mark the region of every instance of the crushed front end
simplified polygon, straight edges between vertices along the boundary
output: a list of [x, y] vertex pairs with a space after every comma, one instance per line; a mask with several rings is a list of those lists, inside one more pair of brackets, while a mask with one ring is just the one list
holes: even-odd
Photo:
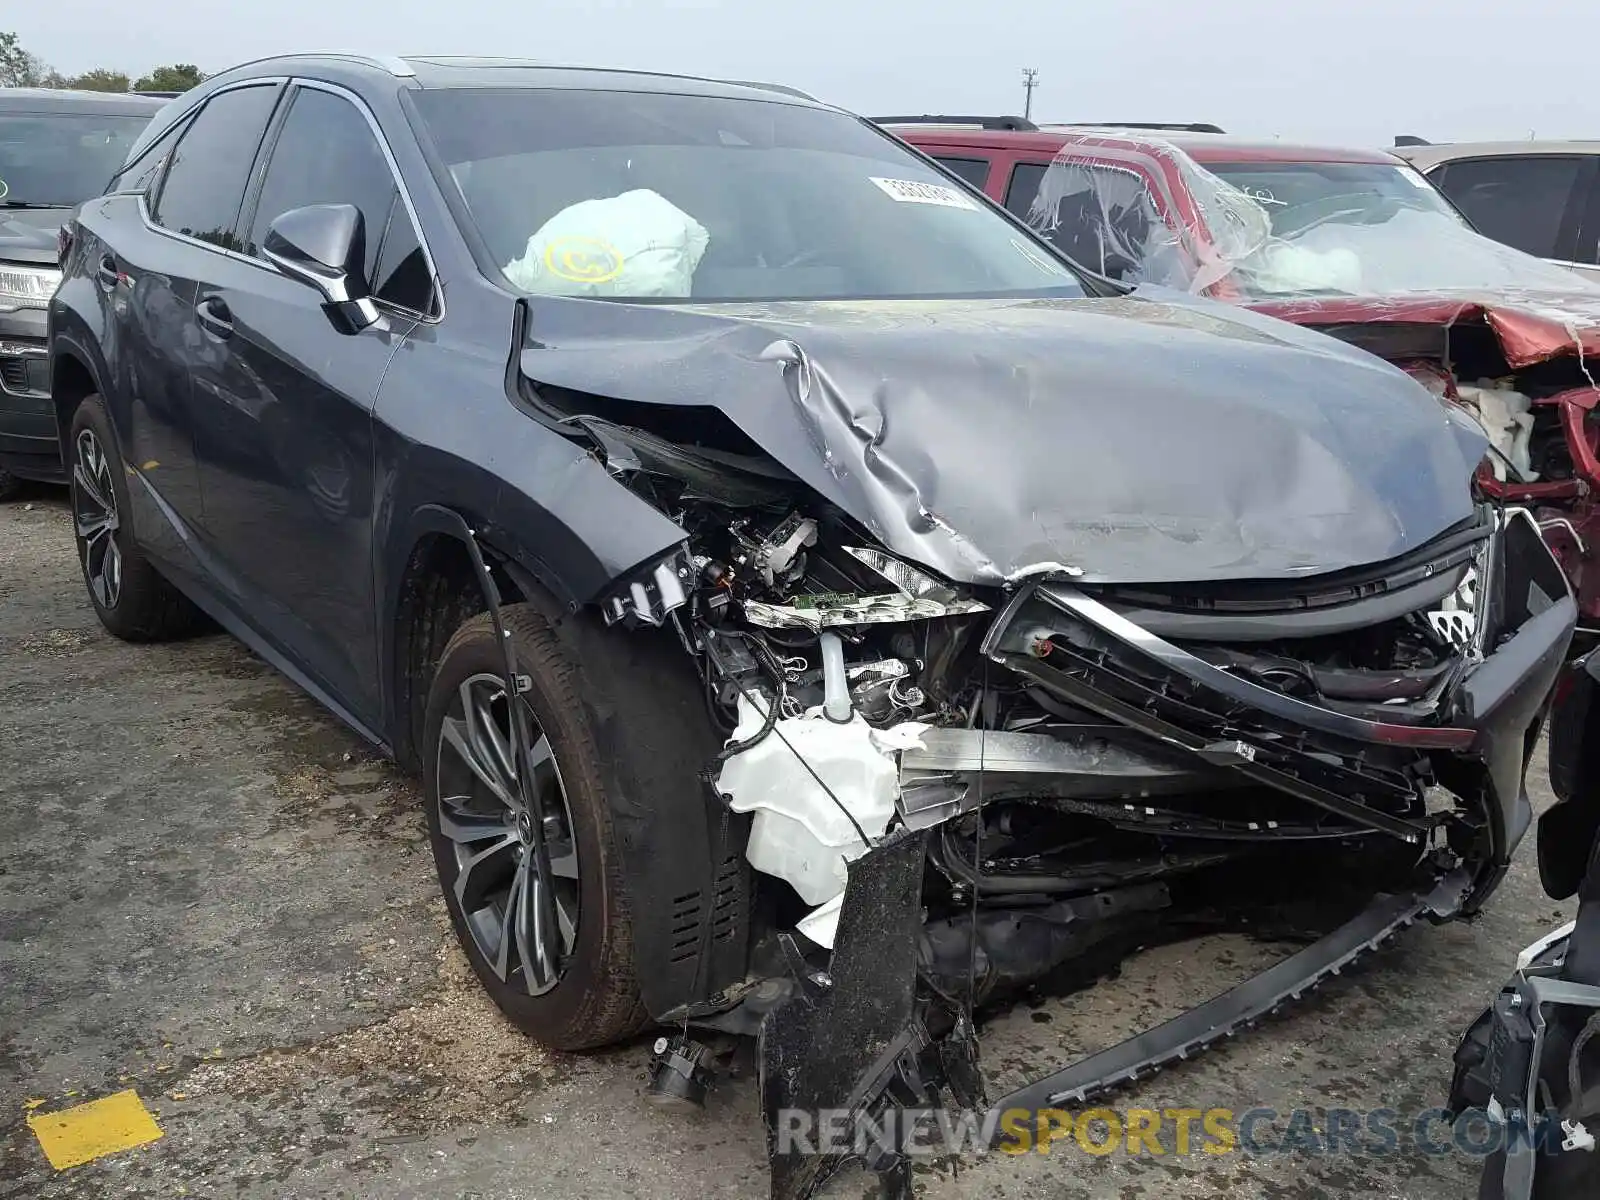
[[[1086, 987], [1136, 949], [1223, 929], [1311, 944], [1270, 971], [1178, 1020], [997, 1100], [997, 1107], [1036, 1109], [1086, 1097], [1179, 1058], [1264, 1015], [1418, 918], [1441, 920], [1474, 911], [1497, 885], [1532, 818], [1523, 776], [1575, 624], [1575, 602], [1530, 516], [1484, 509], [1474, 519], [1388, 564], [1301, 580], [1152, 587], [1088, 586], [1051, 570], [990, 592], [947, 584], [881, 551], [840, 541], [846, 529], [802, 514], [701, 525], [684, 599], [671, 617], [704, 672], [708, 699], [730, 738], [708, 777], [732, 814], [750, 817], [745, 853], [758, 881], [760, 919], [750, 978], [684, 1016], [717, 1029], [759, 1034], [775, 1196], [804, 1197], [849, 1156], [863, 1158], [899, 1190], [909, 1187], [904, 1147], [883, 1140], [887, 1109], [983, 1105], [972, 1014], [1028, 990]], [[851, 1155], [793, 1150], [777, 1137], [788, 1112], [847, 1109], [865, 1132]]]

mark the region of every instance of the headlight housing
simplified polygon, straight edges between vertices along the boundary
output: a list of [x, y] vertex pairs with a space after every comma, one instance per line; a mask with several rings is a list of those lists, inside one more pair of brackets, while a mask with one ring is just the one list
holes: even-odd
[[58, 268], [7, 263], [0, 263], [0, 310], [14, 310], [20, 308], [47, 308], [50, 300], [61, 281], [62, 275]]

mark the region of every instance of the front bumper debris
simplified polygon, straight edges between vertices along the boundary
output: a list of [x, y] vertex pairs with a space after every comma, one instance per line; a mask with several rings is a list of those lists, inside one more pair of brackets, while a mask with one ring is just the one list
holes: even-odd
[[[845, 1163], [856, 1159], [879, 1173], [889, 1196], [910, 1196], [908, 1121], [892, 1114], [952, 1106], [991, 1135], [1052, 1107], [1082, 1103], [1189, 1057], [1259, 1021], [1332, 977], [1413, 923], [1469, 915], [1499, 879], [1532, 814], [1524, 788], [1525, 764], [1577, 620], [1573, 599], [1531, 520], [1513, 514], [1469, 550], [1483, 596], [1458, 652], [1445, 663], [1379, 680], [1415, 693], [1392, 700], [1313, 703], [1230, 665], [1250, 661], [1250, 649], [1215, 651], [1202, 639], [1157, 636], [1089, 589], [1041, 580], [1021, 586], [982, 636], [980, 656], [1092, 721], [1049, 733], [945, 726], [924, 729], [918, 745], [899, 752], [900, 828], [850, 864], [831, 959], [822, 971], [790, 944], [790, 987], [761, 1024], [762, 1100], [777, 1199], [803, 1200]], [[1206, 917], [1178, 906], [1180, 854], [1166, 853], [1164, 874], [1127, 871], [1098, 890], [1008, 900], [984, 855], [963, 858], [954, 827], [1014, 798], [1192, 846], [1199, 869], [1225, 862], [1231, 845], [1316, 841], [1397, 865], [1381, 885], [1344, 897], [1297, 931], [1315, 940], [1272, 967], [1174, 1019], [990, 1100], [980, 1071], [971, 1013], [1022, 976], [1017, 964], [1047, 967], [1099, 958], [1092, 950], [1154, 944]], [[782, 1136], [797, 1114], [847, 1113], [842, 1139], [801, 1150]], [[1265, 820], [1192, 804], [1192, 796], [1249, 790], [1282, 799]], [[1448, 812], [1422, 800], [1435, 777], [1459, 802]], [[1372, 685], [1374, 672], [1327, 670], [1325, 677], [1347, 687]], [[928, 887], [953, 889], [938, 915], [926, 910]], [[1264, 619], [1293, 623], [1275, 609]]]
[[[940, 1108], [944, 1099], [976, 1115], [975, 1127], [1003, 1130], [1002, 1118], [1023, 1111], [1026, 1124], [1042, 1109], [1082, 1103], [1191, 1057], [1262, 1020], [1327, 981], [1418, 920], [1446, 921], [1460, 912], [1472, 882], [1465, 870], [1423, 881], [1416, 891], [1375, 897], [1365, 909], [1317, 941], [1223, 994], [1162, 1024], [987, 1103], [974, 1033], [958, 994], [919, 999], [917, 972], [921, 884], [928, 834], [907, 832], [852, 863], [830, 970], [797, 977], [788, 999], [766, 1015], [760, 1031], [761, 1105], [767, 1133], [773, 1200], [804, 1200], [853, 1159], [878, 1172], [885, 1198], [907, 1200], [912, 1196], [907, 1146], [884, 1143], [884, 1131], [906, 1133], [911, 1123], [884, 1118], [895, 1109]], [[840, 1138], [850, 1152], [798, 1151], [784, 1136], [798, 1118], [847, 1112]]]

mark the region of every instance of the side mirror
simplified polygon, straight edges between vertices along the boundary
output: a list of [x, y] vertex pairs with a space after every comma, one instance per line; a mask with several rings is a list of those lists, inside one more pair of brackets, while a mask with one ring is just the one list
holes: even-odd
[[262, 254], [283, 274], [317, 290], [336, 325], [344, 332], [355, 333], [376, 323], [379, 318], [364, 271], [365, 255], [364, 219], [359, 209], [349, 204], [323, 204], [302, 207], [283, 213], [272, 221], [263, 240]]

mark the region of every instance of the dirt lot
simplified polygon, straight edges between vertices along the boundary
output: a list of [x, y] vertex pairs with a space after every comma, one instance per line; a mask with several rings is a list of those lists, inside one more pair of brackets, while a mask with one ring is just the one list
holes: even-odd
[[[510, 1030], [478, 993], [450, 939], [423, 836], [416, 787], [230, 638], [217, 634], [175, 646], [132, 647], [103, 635], [82, 593], [60, 494], [44, 489], [0, 510], [0, 1195], [36, 1197], [756, 1197], [765, 1194], [761, 1133], [749, 1081], [724, 1083], [701, 1118], [666, 1117], [637, 1099], [648, 1051], [644, 1043], [591, 1057], [549, 1055]], [[1531, 845], [1507, 886], [1477, 924], [1417, 929], [1283, 1018], [1117, 1099], [1120, 1107], [1427, 1108], [1442, 1100], [1456, 1036], [1507, 973], [1516, 950], [1560, 919], [1530, 870]], [[1453, 1200], [1472, 1194], [1477, 1165], [1465, 1156], [1180, 1156], [1095, 1158], [1078, 1151], [918, 1165], [925, 1196], [1146, 1200], [1229, 1195], [1295, 1200], [1351, 1195]], [[1097, 1048], [1220, 990], [1275, 954], [1242, 940], [1220, 939], [1146, 955], [1088, 994], [1012, 1014], [985, 1029], [985, 1066], [1005, 1075]], [[160, 1141], [57, 1173], [49, 1168], [24, 1117], [135, 1087], [166, 1133]], [[860, 1178], [833, 1193], [868, 1195]]]

